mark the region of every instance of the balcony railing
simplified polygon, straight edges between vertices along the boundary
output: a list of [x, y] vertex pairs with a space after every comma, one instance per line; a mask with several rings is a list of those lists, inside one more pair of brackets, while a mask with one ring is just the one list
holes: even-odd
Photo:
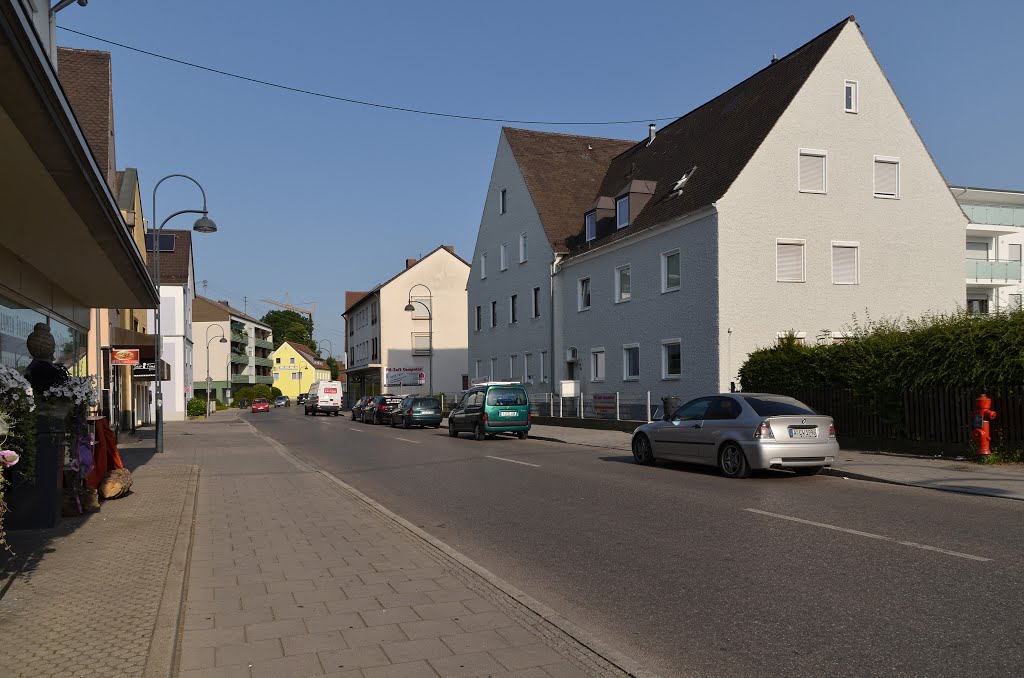
[[269, 375], [256, 375], [254, 378], [256, 384], [273, 384], [273, 377]]
[[248, 343], [248, 335], [244, 333], [235, 332], [231, 332], [231, 341], [246, 344]]
[[246, 374], [231, 374], [231, 383], [250, 383], [250, 376]]
[[986, 282], [995, 283], [1019, 283], [1022, 279], [1022, 261], [992, 260], [982, 260], [966, 259], [966, 280], [982, 283]]
[[260, 366], [273, 366], [273, 360], [270, 358], [255, 357], [254, 361], [255, 365]]
[[245, 327], [245, 323], [241, 321], [231, 320], [230, 325], [231, 329], [235, 331], [244, 331]]
[[249, 364], [249, 356], [244, 354], [230, 353], [230, 362], [237, 364]]
[[268, 340], [260, 339], [255, 339], [254, 344], [256, 347], [273, 350], [274, 346], [272, 341]]

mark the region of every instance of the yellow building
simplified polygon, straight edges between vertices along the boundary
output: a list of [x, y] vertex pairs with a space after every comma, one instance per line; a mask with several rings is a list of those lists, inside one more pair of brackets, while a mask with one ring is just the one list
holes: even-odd
[[282, 394], [288, 396], [293, 400], [301, 393], [306, 393], [314, 382], [330, 380], [330, 367], [314, 351], [307, 346], [296, 342], [286, 341], [272, 354], [273, 362], [273, 385], [281, 390]]

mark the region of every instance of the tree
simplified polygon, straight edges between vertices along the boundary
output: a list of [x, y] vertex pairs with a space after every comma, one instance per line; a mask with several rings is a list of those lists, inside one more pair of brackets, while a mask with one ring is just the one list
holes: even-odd
[[330, 355], [325, 361], [329, 367], [332, 381], [336, 381], [340, 373], [340, 366], [337, 360]]
[[290, 310], [271, 310], [264, 314], [261, 321], [271, 327], [273, 336], [275, 350], [285, 341], [292, 341], [304, 344], [315, 350], [313, 343], [313, 323], [311, 318]]

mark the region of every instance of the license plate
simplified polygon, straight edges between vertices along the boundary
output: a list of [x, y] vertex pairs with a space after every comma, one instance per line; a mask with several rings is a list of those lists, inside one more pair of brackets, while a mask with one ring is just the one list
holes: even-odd
[[789, 433], [791, 438], [817, 438], [817, 428], [790, 428]]
[[500, 414], [501, 417], [517, 417], [519, 413], [512, 411], [501, 411]]

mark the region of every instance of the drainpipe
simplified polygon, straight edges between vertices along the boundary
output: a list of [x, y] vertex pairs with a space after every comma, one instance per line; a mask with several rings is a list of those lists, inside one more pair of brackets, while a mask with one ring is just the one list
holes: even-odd
[[555, 376], [556, 355], [555, 348], [555, 324], [556, 320], [555, 313], [555, 275], [560, 271], [560, 264], [563, 258], [563, 254], [559, 253], [555, 253], [550, 267], [549, 280], [550, 347], [549, 354], [550, 385], [552, 392], [560, 396], [560, 393], [554, 388]]

